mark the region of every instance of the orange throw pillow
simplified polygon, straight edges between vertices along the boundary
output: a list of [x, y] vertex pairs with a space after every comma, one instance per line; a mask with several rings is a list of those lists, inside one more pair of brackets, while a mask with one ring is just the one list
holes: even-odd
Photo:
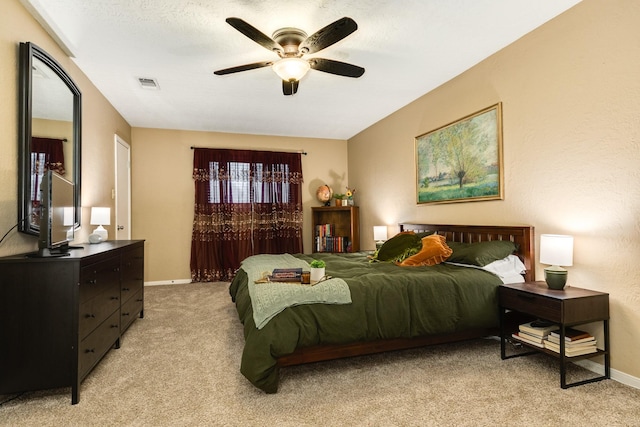
[[446, 240], [444, 236], [434, 234], [422, 238], [422, 248], [420, 252], [406, 259], [398, 265], [405, 266], [430, 266], [438, 264], [445, 261], [453, 252], [451, 248], [446, 244]]

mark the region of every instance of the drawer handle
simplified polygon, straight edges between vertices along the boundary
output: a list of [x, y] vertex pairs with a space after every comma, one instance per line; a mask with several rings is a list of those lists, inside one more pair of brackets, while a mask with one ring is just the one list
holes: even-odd
[[124, 312], [123, 311], [122, 316], [128, 316], [131, 314], [128, 312]]
[[95, 315], [90, 313], [88, 314], [87, 315], [86, 313], [85, 318], [95, 318]]
[[119, 325], [115, 324], [111, 324], [110, 327], [113, 328], [119, 328]]
[[91, 284], [95, 284], [97, 283], [97, 279], [92, 279], [87, 281], [89, 282], [87, 283]]
[[125, 287], [126, 288], [122, 288], [122, 291], [130, 291], [130, 289]]
[[143, 299], [141, 298], [135, 300], [138, 302], [143, 302]]
[[522, 299], [524, 299], [530, 301], [535, 299], [535, 296], [523, 294], [517, 294], [518, 297]]
[[93, 349], [87, 349], [86, 348], [85, 353], [94, 353], [95, 351], [95, 349], [91, 348]]
[[116, 296], [113, 296], [109, 299], [113, 300], [117, 300], [120, 298]]

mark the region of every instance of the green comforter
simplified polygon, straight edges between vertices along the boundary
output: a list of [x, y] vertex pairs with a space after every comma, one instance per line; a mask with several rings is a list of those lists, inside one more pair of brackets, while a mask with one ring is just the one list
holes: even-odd
[[[261, 329], [257, 329], [254, 321], [246, 274], [241, 268], [230, 286], [230, 293], [244, 327], [245, 344], [241, 364], [241, 373], [257, 387], [268, 393], [276, 393], [278, 385], [277, 358], [291, 353], [298, 348], [322, 344], [332, 344], [447, 333], [475, 328], [494, 327], [498, 325], [497, 288], [502, 282], [497, 276], [481, 270], [444, 264], [428, 267], [401, 267], [388, 263], [369, 263], [364, 254], [338, 254], [316, 253], [313, 258], [326, 260], [326, 274], [344, 279], [350, 288], [352, 303], [345, 305], [312, 304], [289, 307], [274, 317]], [[312, 258], [307, 255], [297, 254], [298, 258], [310, 262]]]

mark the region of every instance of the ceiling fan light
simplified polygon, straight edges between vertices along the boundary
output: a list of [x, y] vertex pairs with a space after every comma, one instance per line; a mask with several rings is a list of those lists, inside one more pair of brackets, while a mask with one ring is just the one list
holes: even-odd
[[283, 58], [273, 64], [272, 68], [277, 75], [284, 81], [301, 80], [310, 68], [310, 64], [306, 61], [300, 58]]

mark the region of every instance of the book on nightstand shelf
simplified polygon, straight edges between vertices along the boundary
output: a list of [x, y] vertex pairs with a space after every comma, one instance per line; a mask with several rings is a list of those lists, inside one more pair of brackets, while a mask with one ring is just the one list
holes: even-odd
[[[565, 355], [568, 357], [572, 357], [586, 354], [595, 353], [598, 351], [595, 340], [594, 342], [593, 340], [591, 345], [585, 345], [576, 347], [572, 347], [565, 345]], [[557, 353], [561, 353], [560, 352], [559, 344], [554, 343], [548, 340], [545, 340], [544, 347]]]
[[[580, 340], [588, 340], [593, 338], [593, 336], [587, 332], [571, 328], [565, 328], [565, 342], [576, 342]], [[556, 329], [549, 332], [550, 335], [558, 339], [559, 341], [560, 335], [560, 329]]]
[[542, 338], [546, 338], [550, 333], [550, 332], [558, 329], [558, 325], [544, 322], [536, 321], [532, 321], [519, 325], [519, 331], [537, 337]]
[[517, 332], [512, 334], [512, 337], [527, 344], [541, 348], [545, 348], [544, 342], [545, 340], [541, 338], [535, 337], [522, 332]]
[[[595, 337], [591, 336], [575, 341], [565, 341], [565, 347], [571, 348], [587, 346], [591, 345], [595, 345], [596, 341]], [[560, 341], [559, 337], [554, 336], [550, 334], [547, 338], [547, 340], [555, 344], [559, 345]]]

